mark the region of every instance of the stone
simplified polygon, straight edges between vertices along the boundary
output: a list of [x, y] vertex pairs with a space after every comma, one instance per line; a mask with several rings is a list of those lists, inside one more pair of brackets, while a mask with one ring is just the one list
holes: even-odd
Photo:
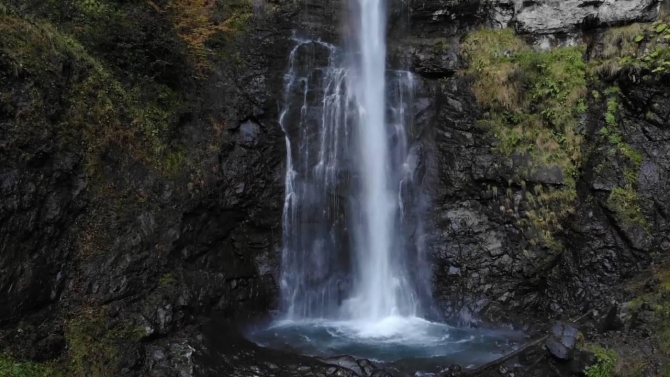
[[545, 345], [551, 355], [559, 359], [564, 360], [570, 360], [570, 350], [558, 340], [552, 336], [545, 341]]
[[450, 366], [444, 371], [440, 374], [440, 377], [460, 377], [464, 375], [463, 371], [461, 366], [457, 364], [453, 364]]
[[617, 303], [613, 303], [610, 307], [605, 316], [602, 320], [600, 324], [600, 332], [616, 331], [624, 328], [624, 322], [621, 311], [621, 306]]
[[513, 19], [518, 25], [520, 31], [527, 33], [555, 33], [575, 30], [580, 28], [584, 20], [591, 19], [589, 26], [608, 25], [624, 22], [652, 20], [657, 15], [659, 0], [636, 0], [632, 1], [622, 0], [599, 1], [565, 0], [558, 2], [547, 0], [538, 0], [530, 2], [523, 0], [514, 0], [515, 15]]
[[358, 359], [357, 362], [361, 369], [363, 373], [362, 376], [368, 376], [372, 374], [376, 368], [376, 366], [370, 361], [366, 359]]
[[239, 129], [240, 137], [240, 143], [245, 147], [250, 148], [254, 147], [258, 145], [258, 138], [261, 132], [261, 128], [259, 124], [251, 120], [249, 120], [243, 123], [242, 123]]
[[558, 166], [554, 165], [542, 167], [532, 172], [529, 178], [530, 181], [552, 185], [559, 185], [564, 183], [564, 178], [562, 169]]
[[572, 360], [570, 360], [570, 371], [575, 375], [583, 375], [584, 371], [589, 367], [597, 363], [597, 359], [596, 355], [592, 352], [583, 350], [580, 350], [575, 352]]
[[[324, 359], [323, 360], [324, 363], [336, 365], [350, 370], [356, 373], [357, 375], [362, 376], [364, 375], [363, 368], [355, 358], [347, 355], [346, 355]], [[364, 364], [369, 366], [369, 364], [365, 363]]]
[[568, 322], [557, 322], [552, 326], [550, 334], [545, 342], [545, 347], [547, 348], [551, 355], [560, 360], [568, 360], [572, 358], [572, 354], [576, 344], [576, 339], [579, 332], [575, 325]]

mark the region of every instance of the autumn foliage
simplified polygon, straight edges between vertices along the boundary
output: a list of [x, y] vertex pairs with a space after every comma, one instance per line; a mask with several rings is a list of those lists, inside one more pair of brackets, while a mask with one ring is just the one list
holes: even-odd
[[[206, 44], [218, 32], [228, 33], [235, 31], [233, 26], [246, 16], [246, 14], [234, 12], [224, 21], [220, 23], [214, 22], [214, 14], [217, 4], [215, 0], [170, 0], [165, 10], [169, 17], [180, 38], [186, 43], [198, 76], [205, 74], [210, 67], [210, 61], [211, 51]], [[149, 0], [149, 4], [157, 10], [162, 11], [155, 3]]]

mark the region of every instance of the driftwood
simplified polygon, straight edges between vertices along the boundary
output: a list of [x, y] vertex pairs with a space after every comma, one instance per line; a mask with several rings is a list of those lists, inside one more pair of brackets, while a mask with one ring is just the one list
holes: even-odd
[[525, 345], [519, 349], [509, 354], [498, 359], [494, 360], [479, 367], [475, 369], [466, 371], [464, 374], [467, 376], [473, 375], [471, 376], [477, 375], [491, 368], [499, 365], [513, 358], [528, 349], [534, 347], [543, 342], [548, 338], [548, 334]]

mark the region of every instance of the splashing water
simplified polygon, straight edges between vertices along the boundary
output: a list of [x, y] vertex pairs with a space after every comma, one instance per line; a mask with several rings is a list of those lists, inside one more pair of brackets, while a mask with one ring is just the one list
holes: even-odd
[[[352, 319], [373, 323], [381, 321], [387, 317], [397, 315], [416, 315], [412, 300], [415, 295], [405, 276], [402, 265], [394, 253], [394, 229], [399, 210], [397, 201], [399, 182], [393, 182], [396, 168], [391, 165], [391, 139], [386, 121], [386, 77], [385, 12], [383, 0], [358, 0], [352, 12], [357, 37], [352, 54], [352, 73], [348, 87], [357, 102], [358, 108], [357, 128], [361, 183], [360, 197], [362, 202], [360, 229], [355, 245], [357, 261], [357, 277], [353, 297], [344, 305]], [[396, 143], [395, 148], [404, 146]]]
[[[386, 70], [385, 13], [383, 0], [352, 0], [353, 27], [358, 37], [345, 54], [341, 54], [335, 46], [322, 42], [296, 39], [297, 44], [291, 53], [289, 71], [285, 78], [286, 106], [279, 120], [286, 133], [287, 157], [286, 193], [283, 222], [282, 305], [288, 318], [345, 318], [372, 323], [390, 316], [417, 316], [417, 298], [404, 265], [403, 247], [406, 243], [399, 228], [404, 205], [400, 189], [406, 174], [407, 146], [405, 130], [408, 114], [405, 98], [413, 85], [412, 75], [406, 72]], [[387, 88], [387, 75], [391, 76], [391, 86]], [[388, 123], [386, 112], [390, 109], [392, 113]], [[387, 107], [387, 95], [392, 102]]]
[[288, 343], [308, 353], [322, 355], [345, 353], [387, 361], [407, 357], [428, 357], [460, 354], [465, 359], [476, 363], [489, 360], [502, 351], [491, 344], [502, 341], [495, 331], [458, 329], [424, 320], [420, 308], [431, 298], [417, 293], [418, 282], [428, 274], [422, 263], [421, 244], [409, 236], [421, 232], [420, 216], [412, 212], [418, 205], [407, 192], [417, 192], [413, 178], [417, 156], [411, 153], [406, 132], [412, 120], [411, 99], [415, 87], [412, 73], [386, 69], [386, 12], [384, 0], [351, 0], [350, 25], [355, 35], [345, 51], [322, 41], [295, 38], [296, 44], [289, 57], [289, 68], [285, 78], [285, 106], [279, 119], [286, 136], [287, 158], [286, 189], [283, 219], [282, 270], [280, 283], [282, 319], [267, 327], [251, 331], [249, 337], [263, 345], [285, 348]]

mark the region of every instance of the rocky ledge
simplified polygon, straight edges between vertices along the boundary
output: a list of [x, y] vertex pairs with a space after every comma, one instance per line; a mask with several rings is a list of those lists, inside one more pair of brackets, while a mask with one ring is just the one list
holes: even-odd
[[446, 1], [416, 0], [410, 2], [410, 15], [413, 32], [421, 36], [440, 37], [451, 34], [461, 33], [465, 30], [479, 27], [483, 24], [500, 28], [512, 26], [520, 33], [541, 34], [570, 33], [582, 29], [623, 25], [633, 22], [649, 22], [656, 19], [660, 8], [661, 0], [566, 0], [562, 1], [550, 0], [480, 0]]

